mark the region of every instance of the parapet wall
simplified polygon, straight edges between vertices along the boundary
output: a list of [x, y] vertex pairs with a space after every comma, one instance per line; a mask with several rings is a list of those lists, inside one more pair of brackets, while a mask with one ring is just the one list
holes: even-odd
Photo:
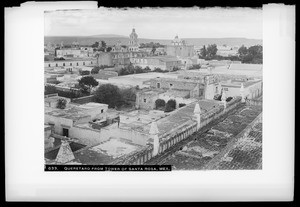
[[78, 98], [76, 98], [72, 99], [72, 103], [81, 104], [85, 104], [93, 101], [94, 95], [89, 95], [91, 96], [86, 96]]

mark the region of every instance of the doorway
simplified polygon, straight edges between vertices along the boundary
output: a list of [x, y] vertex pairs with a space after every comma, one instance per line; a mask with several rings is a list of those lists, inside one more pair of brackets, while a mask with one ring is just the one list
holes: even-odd
[[68, 137], [69, 135], [69, 129], [63, 128], [63, 136], [64, 136]]

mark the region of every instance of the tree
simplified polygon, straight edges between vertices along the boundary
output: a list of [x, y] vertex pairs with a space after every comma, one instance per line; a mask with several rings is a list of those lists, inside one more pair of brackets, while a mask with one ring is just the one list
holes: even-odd
[[227, 99], [226, 97], [226, 102], [228, 102], [232, 100], [234, 98], [232, 97], [228, 97]]
[[147, 65], [144, 69], [144, 71], [149, 72], [151, 71], [150, 67], [148, 66]]
[[169, 72], [167, 70], [163, 70], [159, 68], [155, 68], [153, 71], [153, 72], [157, 72], [164, 73]]
[[262, 54], [263, 50], [261, 45], [255, 45], [248, 48], [243, 45], [238, 49], [239, 59], [244, 63], [261, 64], [262, 64], [263, 56]]
[[151, 52], [153, 54], [155, 54], [156, 49], [155, 46], [153, 46]]
[[190, 68], [189, 66], [189, 70], [198, 69], [202, 68], [201, 67], [201, 65], [199, 64], [193, 64]]
[[106, 52], [110, 52], [112, 49], [112, 47], [107, 47]]
[[80, 70], [79, 74], [80, 72], [80, 75], [84, 76], [85, 75], [90, 75], [90, 71], [86, 70]]
[[106, 48], [106, 46], [107, 46], [105, 41], [101, 41], [101, 48]]
[[248, 51], [247, 46], [246, 48], [243, 44], [238, 50], [239, 57], [241, 58], [247, 55], [248, 53]]
[[91, 71], [91, 74], [98, 74], [100, 70], [100, 67], [99, 66], [95, 66]]
[[162, 108], [165, 107], [166, 103], [163, 99], [157, 99], [155, 102], [156, 109]]
[[62, 98], [59, 98], [57, 102], [57, 103], [56, 107], [60, 109], [65, 109], [66, 107], [67, 102], [66, 99]]
[[207, 55], [209, 58], [213, 58], [217, 53], [218, 49], [217, 50], [217, 45], [215, 44], [211, 44], [213, 45], [208, 45], [207, 50]]
[[173, 66], [173, 71], [177, 71], [181, 69], [180, 68], [175, 66], [174, 68]]
[[92, 87], [98, 86], [96, 85], [100, 84], [96, 81], [94, 77], [90, 76], [86, 76], [82, 77], [79, 81], [79, 85], [83, 92], [89, 92], [90, 94]]
[[94, 42], [96, 43], [92, 44], [93, 49], [94, 48], [98, 48], [99, 46], [99, 42]]
[[176, 101], [173, 99], [169, 99], [171, 100], [168, 100], [167, 104], [166, 102], [165, 112], [170, 112], [174, 110], [175, 108], [176, 110]]
[[123, 101], [120, 89], [116, 86], [111, 84], [103, 84], [105, 85], [100, 85], [95, 92], [95, 96], [94, 97], [95, 101], [99, 103], [102, 103], [109, 104], [107, 105], [111, 108], [118, 107], [122, 105]]
[[135, 90], [134, 88], [127, 88], [125, 89], [120, 89], [120, 93], [122, 94], [122, 102], [126, 105], [130, 105], [136, 101], [136, 97]]
[[205, 46], [204, 44], [203, 48], [200, 49], [200, 55], [203, 59], [204, 58], [207, 56], [207, 51]]

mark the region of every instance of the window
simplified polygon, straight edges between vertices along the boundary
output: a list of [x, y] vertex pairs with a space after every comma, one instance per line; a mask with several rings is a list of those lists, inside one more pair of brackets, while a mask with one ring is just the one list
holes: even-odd
[[93, 64], [92, 60], [91, 63], [92, 64]]
[[58, 64], [56, 64], [56, 67], [58, 67]]
[[105, 112], [104, 111], [104, 109], [101, 109], [101, 113]]
[[65, 63], [63, 63], [63, 66], [65, 66]]
[[224, 88], [223, 87], [224, 91], [228, 91], [228, 88]]
[[72, 66], [72, 63], [70, 63], [70, 66]]
[[76, 65], [78, 66], [79, 65], [77, 61]]
[[174, 84], [170, 84], [170, 87], [174, 86], [172, 85]]
[[144, 99], [144, 103], [146, 103], [146, 99]]
[[157, 88], [160, 88], [160, 83], [157, 83]]
[[85, 62], [83, 62], [83, 65], [85, 65]]
[[48, 64], [48, 68], [49, 67], [52, 65]]

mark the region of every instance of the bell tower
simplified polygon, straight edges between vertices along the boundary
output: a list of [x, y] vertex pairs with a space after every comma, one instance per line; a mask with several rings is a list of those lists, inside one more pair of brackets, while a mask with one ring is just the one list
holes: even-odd
[[133, 28], [131, 34], [129, 36], [130, 40], [129, 41], [129, 51], [138, 51], [139, 46], [138, 41], [138, 36], [135, 31], [135, 28]]

